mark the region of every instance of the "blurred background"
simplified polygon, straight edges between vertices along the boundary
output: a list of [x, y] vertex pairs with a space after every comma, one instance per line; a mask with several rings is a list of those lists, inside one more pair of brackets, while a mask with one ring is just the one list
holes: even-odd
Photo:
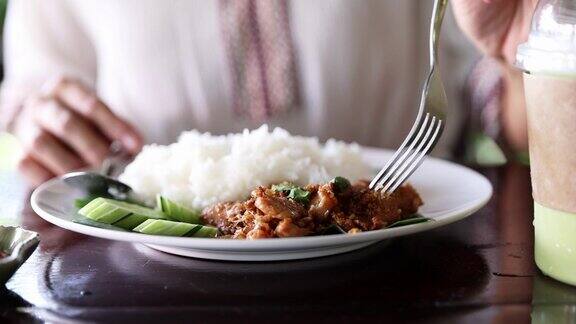
[[[470, 97], [461, 98], [467, 94], [465, 89], [470, 86], [467, 81], [469, 76], [473, 75], [472, 71], [481, 57], [466, 38], [461, 34], [454, 21], [453, 13], [449, 9], [443, 33], [443, 42], [446, 48], [443, 67], [443, 77], [449, 93], [451, 109], [451, 118], [463, 120], [470, 119], [466, 114], [471, 114]], [[507, 161], [497, 144], [480, 131], [480, 127], [468, 127], [464, 125], [462, 133], [457, 129], [450, 129], [451, 138], [456, 138], [461, 146], [456, 154], [441, 154], [442, 157], [465, 156], [467, 161], [471, 164], [490, 165], [498, 165]], [[0, 171], [14, 171], [20, 154], [20, 148], [16, 139], [12, 135], [0, 132]], [[420, 98], [420, 81], [413, 83], [413, 89], [395, 89], [390, 93], [395, 96], [397, 92], [405, 92], [414, 93], [414, 99]], [[8, 0], [0, 0], [0, 29], [3, 29]], [[429, 10], [424, 10], [425, 15], [414, 21], [427, 26]], [[405, 31], [402, 37], [416, 37], [408, 31]], [[3, 79], [2, 66], [2, 60], [0, 60], [0, 79]], [[202, 131], [212, 131], [218, 133], [217, 129], [198, 129]], [[426, 56], [426, 50], [421, 50], [417, 55]], [[425, 38], [417, 41], [425, 45]], [[456, 123], [450, 123], [448, 127], [453, 128]], [[374, 146], [374, 143], [359, 143]], [[402, 70], [401, 74], [409, 74]], [[159, 89], [164, 85], [160, 84]], [[350, 139], [340, 138], [344, 140]]]
[[[446, 21], [443, 28], [442, 41], [444, 48], [440, 62], [444, 81], [449, 97], [451, 111], [449, 113], [452, 120], [459, 120], [464, 121], [461, 123], [451, 122], [447, 124], [447, 131], [443, 136], [449, 144], [444, 146], [451, 148], [442, 151], [437, 148], [435, 154], [445, 158], [453, 158], [472, 165], [488, 165], [492, 166], [496, 165], [500, 165], [506, 162], [506, 158], [499, 146], [491, 137], [497, 138], [491, 134], [484, 134], [482, 128], [479, 123], [470, 123], [474, 118], [473, 114], [478, 114], [479, 109], [474, 108], [472, 103], [473, 99], [468, 90], [475, 88], [482, 90], [486, 88], [484, 79], [476, 76], [476, 83], [469, 81], [475, 77], [476, 72], [481, 71], [490, 70], [490, 66], [477, 63], [481, 61], [480, 55], [456, 26], [452, 12], [450, 10], [446, 16]], [[345, 81], [355, 80], [368, 83], [369, 88], [375, 87], [375, 97], [384, 97], [382, 101], [387, 103], [389, 98], [401, 97], [404, 96], [409, 98], [410, 103], [390, 104], [394, 109], [399, 108], [409, 112], [400, 114], [395, 110], [390, 114], [395, 118], [383, 118], [382, 120], [392, 125], [383, 125], [377, 120], [372, 124], [377, 124], [377, 128], [385, 130], [380, 132], [365, 131], [365, 132], [355, 131], [356, 135], [362, 133], [363, 138], [355, 138], [351, 135], [355, 132], [343, 132], [339, 135], [333, 136], [339, 139], [346, 141], [356, 141], [363, 145], [386, 147], [392, 148], [397, 145], [399, 141], [389, 139], [388, 133], [394, 133], [399, 134], [394, 127], [403, 130], [408, 128], [401, 125], [393, 125], [401, 123], [399, 121], [411, 124], [413, 119], [410, 115], [416, 109], [420, 94], [421, 80], [424, 80], [423, 75], [416, 77], [406, 77], [411, 74], [410, 69], [419, 70], [423, 70], [413, 74], [426, 72], [425, 69], [417, 69], [413, 66], [420, 66], [427, 65], [427, 31], [428, 21], [433, 1], [414, 2], [413, 8], [419, 8], [418, 11], [404, 12], [410, 14], [414, 21], [412, 22], [403, 22], [403, 18], [399, 19], [400, 22], [395, 24], [405, 23], [405, 28], [398, 32], [390, 32], [384, 29], [374, 28], [372, 22], [369, 25], [374, 32], [373, 38], [365, 37], [369, 40], [361, 44], [367, 47], [364, 52], [376, 57], [378, 53], [384, 52], [382, 48], [387, 50], [395, 46], [391, 46], [373, 47], [366, 46], [366, 44], [370, 45], [370, 40], [377, 39], [377, 44], [383, 34], [395, 36], [397, 39], [392, 38], [392, 40], [400, 40], [413, 39], [411, 42], [419, 45], [415, 47], [409, 47], [413, 50], [409, 54], [415, 54], [407, 59], [400, 55], [390, 56], [389, 62], [385, 63], [394, 67], [399, 60], [409, 61], [414, 63], [407, 66], [402, 65], [402, 67], [392, 70], [390, 76], [387, 75], [383, 78], [385, 82], [382, 87], [379, 83], [366, 81], [371, 79], [369, 73], [356, 79], [350, 76], [355, 67], [346, 68], [346, 64], [338, 64], [337, 68], [344, 66], [339, 72]], [[95, 13], [91, 12], [86, 17], [93, 18], [97, 25], [108, 25], [113, 34], [102, 34], [109, 38], [113, 38], [117, 31], [113, 22], [121, 22], [126, 23], [126, 28], [125, 35], [131, 35], [135, 30], [147, 36], [134, 39], [124, 42], [130, 44], [127, 49], [135, 49], [139, 52], [144, 52], [150, 51], [150, 43], [158, 43], [154, 36], [161, 35], [160, 39], [166, 35], [166, 31], [162, 32], [153, 28], [150, 30], [143, 31], [145, 27], [150, 28], [151, 17], [154, 18], [154, 7], [147, 6], [140, 2], [134, 2], [133, 5], [142, 10], [138, 15], [128, 10], [123, 11], [126, 16], [110, 17], [106, 16], [98, 17]], [[202, 116], [202, 111], [196, 113], [199, 117], [191, 123], [189, 119], [176, 111], [172, 113], [171, 119], [167, 119], [163, 123], [161, 116], [154, 116], [154, 118], [147, 118], [151, 121], [151, 125], [135, 123], [150, 132], [160, 132], [162, 127], [174, 132], [171, 137], [167, 137], [167, 142], [172, 142], [181, 131], [193, 127], [201, 131], [210, 131], [216, 133], [241, 131], [245, 126], [239, 120], [220, 120], [220, 117], [214, 117], [215, 123], [202, 125], [198, 120], [202, 121], [202, 118], [211, 121], [208, 117]], [[0, 182], [3, 177], [9, 176], [14, 178], [18, 177], [15, 171], [18, 159], [21, 155], [20, 147], [17, 140], [12, 135], [0, 132]], [[126, 84], [137, 84], [138, 92], [151, 93], [165, 93], [170, 94], [163, 97], [159, 102], [154, 104], [150, 111], [160, 105], [164, 105], [168, 98], [173, 98], [179, 96], [173, 96], [171, 90], [179, 88], [165, 82], [152, 82], [152, 91], [147, 91], [141, 87], [147, 83], [132, 76], [132, 74], [123, 72], [119, 75], [128, 79], [122, 81]], [[327, 131], [317, 136], [322, 140], [332, 137], [330, 130], [339, 128], [332, 125], [316, 125], [316, 123], [321, 124], [325, 124], [340, 123], [346, 126], [341, 128], [357, 130], [362, 129], [358, 124], [345, 118], [339, 117], [347, 115], [333, 113], [331, 120], [325, 121], [329, 118], [320, 118], [320, 121], [316, 120], [310, 124], [318, 128], [324, 127]], [[350, 96], [351, 102], [338, 103], [339, 95], [346, 97], [345, 91], [339, 91], [340, 93], [332, 93], [328, 98], [333, 101], [325, 100], [327, 103], [315, 101], [310, 105], [321, 110], [339, 104], [346, 107], [343, 110], [349, 111], [354, 105], [363, 105], [368, 106], [372, 103], [358, 103], [352, 100], [357, 98]], [[194, 26], [201, 31], [202, 35], [195, 34], [193, 30], [187, 24], [183, 30], [187, 38], [201, 41], [205, 41], [206, 34], [210, 35], [208, 24], [203, 22], [198, 26]], [[348, 35], [345, 34], [351, 28], [348, 26], [339, 26], [329, 25], [328, 32], [329, 35], [337, 35], [344, 39], [347, 37], [351, 45], [357, 44], [351, 41], [359, 38], [350, 35], [356, 35], [352, 32]], [[7, 0], [0, 0], [0, 29], [3, 29], [6, 12]], [[116, 3], [105, 6], [110, 11], [105, 11], [106, 14], [116, 13], [122, 9], [125, 4], [119, 3]], [[202, 98], [198, 101], [210, 108], [202, 107], [202, 109], [217, 111], [220, 107], [215, 107], [204, 103], [209, 101]], [[120, 93], [119, 98], [123, 98], [121, 94], [130, 93], [117, 85], [119, 84], [114, 84], [111, 88]], [[300, 135], [311, 136], [297, 127], [292, 128], [284, 127]], [[35, 21], [32, 19], [22, 19], [28, 17], [21, 12], [19, 18], [22, 20], [10, 19], [10, 26], [15, 21]], [[51, 10], [55, 12], [59, 11], [57, 6], [44, 2], [43, 4]], [[215, 78], [204, 70], [199, 70], [199, 74], [208, 79]], [[354, 2], [354, 9], [358, 10], [372, 7], [364, 6], [362, 2], [360, 5]], [[116, 52], [131, 53], [124, 48], [118, 49], [118, 44], [114, 44], [114, 48]], [[24, 47], [23, 53], [36, 53], [33, 47]], [[335, 89], [346, 90], [353, 87], [343, 82], [344, 86], [334, 87]], [[139, 109], [141, 105], [150, 101], [149, 98], [144, 98], [135, 105]], [[189, 47], [210, 47], [203, 45], [213, 44], [208, 42], [205, 44], [199, 42], [200, 46], [194, 44]], [[121, 99], [115, 103], [113, 101], [110, 106], [116, 105], [115, 107], [124, 105]], [[68, 25], [64, 25], [61, 31], [75, 30]], [[34, 41], [29, 43], [37, 44], [41, 42], [42, 38], [33, 38]], [[132, 54], [127, 54], [128, 61], [133, 60], [138, 61]], [[2, 66], [3, 60], [0, 60], [0, 79], [3, 79]], [[16, 43], [25, 43], [24, 38], [16, 37]], [[119, 79], [117, 74], [112, 77], [108, 76], [107, 81]], [[374, 1], [377, 5], [388, 4], [387, 0], [382, 0], [382, 2]], [[198, 87], [196, 83], [190, 89], [191, 93], [195, 92]], [[373, 69], [371, 65], [366, 65], [370, 67], [361, 71], [369, 72]], [[393, 5], [405, 4], [399, 0], [395, 3], [390, 1]], [[44, 31], [47, 29], [37, 28], [42, 32], [40, 37], [44, 37]], [[157, 141], [153, 138], [147, 142], [157, 142], [163, 144], [167, 144]], [[106, 23], [102, 24], [102, 20], [110, 19], [110, 23]], [[419, 29], [411, 25], [417, 25], [421, 27], [422, 32], [418, 32]], [[139, 114], [134, 114], [132, 110], [131, 117], [137, 118]], [[140, 50], [143, 45], [148, 45], [145, 51]], [[376, 16], [375, 22], [382, 20], [380, 16]], [[379, 102], [374, 99], [375, 106], [380, 107]], [[213, 86], [209, 84], [203, 86], [207, 89]], [[351, 54], [358, 49], [348, 46], [352, 49]], [[32, 10], [22, 10], [26, 13], [32, 12]], [[355, 61], [341, 61], [348, 64]], [[378, 136], [366, 136], [366, 134], [375, 134]], [[61, 20], [57, 16], [53, 22]], [[194, 61], [187, 58], [183, 62]], [[119, 58], [112, 57], [108, 60], [115, 60]], [[285, 127], [282, 125], [275, 125], [272, 121], [271, 125]], [[73, 47], [73, 52], [77, 51], [77, 47]], [[104, 101], [108, 104], [107, 98], [103, 97]], [[195, 19], [187, 19], [188, 23]], [[326, 84], [331, 79], [327, 77]], [[357, 92], [361, 94], [372, 92]], [[478, 120], [485, 121], [481, 118], [475, 118]], [[337, 13], [333, 17], [340, 17]], [[188, 71], [182, 67], [181, 71]], [[109, 95], [110, 98], [116, 98], [112, 95]], [[169, 115], [170, 111], [167, 113], [161, 115]], [[367, 6], [371, 1], [366, 1]], [[309, 29], [304, 29], [307, 34]], [[27, 34], [20, 30], [21, 34]], [[141, 59], [148, 57], [143, 55]], [[191, 96], [189, 94], [180, 97]], [[483, 100], [475, 100], [479, 103]], [[329, 55], [332, 56], [341, 57], [337, 55]], [[14, 17], [11, 10], [11, 17]], [[181, 100], [186, 101], [187, 97]], [[398, 113], [396, 115], [392, 114], [394, 112]], [[361, 14], [357, 17], [363, 17]], [[372, 17], [370, 14], [366, 17]], [[453, 149], [458, 152], [452, 152]], [[390, 50], [393, 55], [394, 51]], [[216, 74], [224, 74], [222, 73], [213, 73]], [[125, 40], [121, 36], [120, 39]], [[398, 53], [402, 53], [399, 49]], [[450, 62], [445, 64], [442, 62]], [[309, 68], [306, 70], [314, 70]], [[168, 102], [167, 106], [171, 106]], [[411, 14], [418, 13], [419, 15]], [[154, 56], [153, 53], [149, 56]], [[487, 76], [496, 79], [489, 75]], [[185, 67], [188, 65], [181, 65]], [[403, 109], [407, 107], [410, 109]], [[256, 128], [247, 126], [249, 128]]]
[[[16, 182], [17, 178], [13, 176], [13, 172], [8, 172], [16, 170], [16, 166], [17, 160], [20, 154], [20, 148], [15, 137], [7, 133], [0, 131], [0, 182], [11, 184]], [[17, 211], [18, 211], [23, 207], [21, 202], [15, 202], [17, 203], [5, 204], [1, 204], [4, 206], [0, 206], [0, 225], [18, 225]], [[2, 36], [7, 4], [7, 0], [0, 0], [0, 29], [2, 33], [0, 33], [0, 44], [3, 38]], [[23, 188], [15, 187], [14, 194], [7, 194], [7, 202], [20, 193]], [[0, 59], [0, 79], [3, 79], [4, 71], [2, 59]], [[1, 52], [2, 46], [0, 45], [0, 54]]]
[[[19, 153], [19, 148], [17, 142], [14, 137], [6, 133], [0, 132], [0, 171], [14, 170]], [[0, 0], [0, 29], [3, 30], [4, 21], [6, 12], [7, 0]], [[3, 65], [0, 59], [0, 80], [3, 76]]]

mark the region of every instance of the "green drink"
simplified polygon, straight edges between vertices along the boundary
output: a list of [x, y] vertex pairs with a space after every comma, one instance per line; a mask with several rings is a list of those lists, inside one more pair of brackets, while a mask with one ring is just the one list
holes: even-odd
[[528, 121], [531, 174], [534, 200], [535, 256], [536, 262], [540, 270], [551, 277], [576, 286], [576, 0], [541, 0], [533, 17], [532, 28], [528, 41], [518, 47], [517, 65], [525, 71], [524, 80]]

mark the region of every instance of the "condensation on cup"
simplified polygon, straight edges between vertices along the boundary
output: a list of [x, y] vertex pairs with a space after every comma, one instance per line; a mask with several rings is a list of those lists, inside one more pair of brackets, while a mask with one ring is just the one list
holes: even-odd
[[518, 47], [516, 66], [523, 70], [528, 121], [530, 161], [534, 203], [535, 259], [540, 270], [547, 275], [568, 284], [576, 285], [576, 0], [540, 0], [534, 15], [528, 41]]

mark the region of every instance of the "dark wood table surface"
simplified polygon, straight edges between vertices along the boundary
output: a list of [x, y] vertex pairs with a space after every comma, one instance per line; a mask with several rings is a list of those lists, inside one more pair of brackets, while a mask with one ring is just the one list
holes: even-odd
[[14, 174], [0, 174], [0, 213], [13, 213], [24, 227], [41, 233], [41, 245], [0, 293], [0, 320], [23, 322], [36, 319], [58, 323], [67, 321], [140, 322], [299, 322], [303, 321], [328, 322], [375, 321], [430, 323], [525, 323], [570, 323], [576, 320], [576, 289], [545, 277], [535, 268], [533, 256], [532, 203], [530, 192], [529, 172], [526, 168], [514, 165], [496, 169], [481, 170], [491, 179], [495, 189], [493, 198], [486, 207], [465, 220], [428, 232], [401, 238], [342, 255], [302, 261], [255, 263], [220, 262], [185, 258], [161, 253], [142, 246], [93, 238], [58, 228], [40, 219], [29, 207], [29, 192]]

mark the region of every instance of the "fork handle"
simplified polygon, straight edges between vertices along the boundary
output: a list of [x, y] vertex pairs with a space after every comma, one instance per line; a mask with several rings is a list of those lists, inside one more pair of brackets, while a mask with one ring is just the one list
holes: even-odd
[[438, 59], [438, 52], [439, 40], [441, 32], [441, 28], [446, 9], [447, 8], [448, 0], [435, 0], [434, 4], [433, 13], [432, 12], [433, 18], [431, 21], [430, 32], [430, 63], [431, 67], [435, 66]]

